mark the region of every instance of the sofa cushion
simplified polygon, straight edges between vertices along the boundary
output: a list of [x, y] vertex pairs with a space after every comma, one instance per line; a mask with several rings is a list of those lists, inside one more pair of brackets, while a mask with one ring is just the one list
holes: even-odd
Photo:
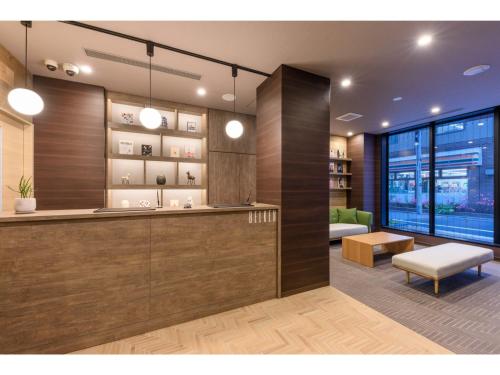
[[357, 218], [357, 210], [356, 208], [348, 209], [344, 208], [340, 208], [339, 210], [338, 208], [339, 216], [339, 223], [350, 224], [356, 224], [358, 223]]
[[339, 217], [338, 213], [338, 209], [336, 208], [330, 208], [330, 224], [338, 223]]
[[392, 257], [392, 265], [426, 276], [439, 279], [456, 274], [468, 268], [474, 267], [480, 264], [493, 260], [493, 252], [492, 250], [476, 246], [454, 243], [446, 243], [446, 244], [430, 247], [420, 250], [399, 254]]
[[339, 239], [343, 237], [348, 236], [368, 233], [368, 227], [364, 225], [356, 224], [347, 224], [340, 223], [336, 224], [330, 224], [329, 229], [330, 236], [330, 240], [335, 239]]

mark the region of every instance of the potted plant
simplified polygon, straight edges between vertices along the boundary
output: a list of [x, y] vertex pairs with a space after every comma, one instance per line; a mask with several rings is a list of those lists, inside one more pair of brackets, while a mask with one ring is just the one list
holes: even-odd
[[32, 196], [33, 192], [33, 188], [30, 176], [27, 180], [23, 175], [20, 179], [17, 191], [9, 186], [9, 189], [20, 194], [20, 198], [16, 198], [14, 207], [16, 213], [33, 213], [36, 208], [36, 199]]

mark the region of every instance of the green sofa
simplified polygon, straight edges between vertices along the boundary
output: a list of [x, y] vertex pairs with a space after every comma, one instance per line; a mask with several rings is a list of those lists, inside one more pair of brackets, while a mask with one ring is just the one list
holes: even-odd
[[358, 210], [355, 208], [349, 209], [332, 207], [330, 210], [330, 226], [329, 230], [330, 236], [330, 240], [337, 240], [347, 236], [367, 233], [371, 232], [371, 226], [373, 223], [373, 216], [371, 212]]

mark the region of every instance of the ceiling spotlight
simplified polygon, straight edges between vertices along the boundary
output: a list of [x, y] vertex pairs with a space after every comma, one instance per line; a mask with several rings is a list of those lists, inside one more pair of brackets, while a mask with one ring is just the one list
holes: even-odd
[[227, 93], [222, 95], [222, 99], [225, 101], [227, 101], [231, 102], [235, 100], [235, 95], [234, 95], [230, 93]]
[[400, 96], [397, 97], [394, 97], [392, 100], [395, 102], [401, 101], [403, 98]]
[[79, 67], [81, 72], [87, 74], [91, 74], [93, 71], [91, 67], [87, 65], [80, 65]]
[[352, 82], [350, 78], [346, 78], [342, 79], [341, 83], [340, 83], [342, 87], [346, 88], [347, 87], [351, 86]]
[[465, 70], [463, 73], [464, 76], [474, 76], [485, 72], [490, 69], [490, 65], [485, 64], [483, 65], [479, 65], [471, 67]]
[[431, 113], [433, 114], [437, 114], [441, 112], [441, 108], [439, 106], [435, 106], [431, 108]]
[[349, 131], [347, 134], [348, 138], [349, 137], [353, 135], [353, 132]]
[[389, 126], [389, 122], [387, 121], [383, 121], [382, 123], [382, 127], [387, 128]]
[[473, 141], [468, 141], [468, 144], [473, 144]]
[[478, 126], [482, 126], [485, 124], [482, 122], [480, 122], [476, 125]]
[[425, 34], [421, 36], [420, 36], [417, 41], [417, 45], [420, 47], [424, 47], [427, 46], [432, 43], [433, 39], [433, 36], [429, 34]]
[[205, 96], [206, 94], [206, 89], [201, 87], [197, 89], [197, 95], [200, 96]]

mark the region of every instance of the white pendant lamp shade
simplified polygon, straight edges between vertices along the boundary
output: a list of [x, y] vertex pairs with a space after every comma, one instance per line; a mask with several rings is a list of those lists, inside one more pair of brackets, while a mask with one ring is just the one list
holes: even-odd
[[41, 97], [35, 92], [31, 90], [23, 88], [15, 88], [9, 92], [8, 97], [8, 102], [13, 109], [18, 112], [25, 115], [30, 115], [30, 116], [39, 114], [44, 108], [44, 103]]
[[148, 129], [156, 129], [160, 127], [162, 120], [160, 113], [155, 109], [153, 108], [147, 107], [143, 109], [142, 109], [139, 116], [141, 124]]
[[228, 136], [233, 139], [236, 139], [242, 136], [244, 130], [243, 126], [241, 122], [237, 120], [231, 120], [226, 124], [225, 129], [225, 131]]

